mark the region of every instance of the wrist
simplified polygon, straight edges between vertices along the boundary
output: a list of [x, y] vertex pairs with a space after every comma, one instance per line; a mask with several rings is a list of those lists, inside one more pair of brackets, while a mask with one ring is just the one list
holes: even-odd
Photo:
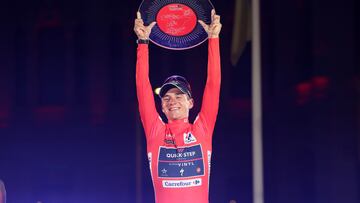
[[209, 35], [208, 38], [219, 38], [219, 35]]
[[149, 39], [142, 39], [140, 38], [136, 40], [136, 43], [139, 44], [149, 44]]

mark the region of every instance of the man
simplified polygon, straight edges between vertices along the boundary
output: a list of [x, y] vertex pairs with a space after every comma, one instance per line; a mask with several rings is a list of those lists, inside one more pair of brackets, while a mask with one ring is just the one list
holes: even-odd
[[6, 203], [6, 192], [4, 184], [0, 179], [0, 203]]
[[213, 9], [211, 15], [213, 20], [209, 26], [202, 21], [199, 21], [207, 33], [209, 38], [208, 53], [208, 61], [207, 80], [204, 92], [202, 105], [199, 113], [193, 124], [188, 122], [189, 111], [194, 105], [190, 86], [184, 77], [178, 76], [172, 76], [167, 79], [162, 86], [160, 92], [162, 111], [167, 118], [168, 122], [164, 124], [156, 110], [152, 89], [149, 79], [148, 39], [155, 22], [145, 27], [139, 12], [135, 21], [134, 30], [138, 38], [138, 42], [136, 72], [136, 81], [137, 95], [141, 120], [146, 134], [148, 158], [155, 194], [156, 203], [208, 203], [208, 197], [210, 169], [210, 164], [212, 149], [212, 136], [215, 124], [218, 108], [220, 89], [221, 73], [220, 69], [219, 34], [221, 29], [220, 18]]

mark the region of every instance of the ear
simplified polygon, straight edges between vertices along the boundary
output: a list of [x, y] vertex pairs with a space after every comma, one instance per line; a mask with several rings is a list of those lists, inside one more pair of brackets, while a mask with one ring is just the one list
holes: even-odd
[[193, 98], [191, 98], [188, 100], [189, 104], [189, 109], [192, 109], [194, 105], [194, 101]]
[[164, 106], [162, 101], [161, 104], [161, 109], [164, 114], [165, 114], [165, 111]]

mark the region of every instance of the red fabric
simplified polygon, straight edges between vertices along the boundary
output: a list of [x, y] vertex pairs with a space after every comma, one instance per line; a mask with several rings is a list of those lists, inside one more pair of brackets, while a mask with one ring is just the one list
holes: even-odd
[[155, 108], [155, 103], [152, 88], [148, 77], [149, 73], [148, 44], [139, 44], [137, 51], [136, 78], [137, 95], [141, 120], [145, 131], [147, 143], [147, 150], [156, 199], [156, 203], [182, 203], [187, 202], [208, 203], [208, 194], [210, 170], [210, 165], [212, 149], [212, 136], [218, 110], [221, 77], [220, 64], [219, 39], [209, 39], [208, 58], [208, 67], [206, 87], [205, 87], [201, 109], [193, 125], [187, 119], [174, 121], [170, 123], [164, 123], [161, 119]]

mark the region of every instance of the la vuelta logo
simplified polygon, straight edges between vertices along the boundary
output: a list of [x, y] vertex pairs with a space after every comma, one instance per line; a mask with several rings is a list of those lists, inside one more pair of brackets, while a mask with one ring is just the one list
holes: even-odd
[[184, 143], [187, 144], [193, 143], [197, 141], [195, 136], [190, 132], [188, 133], [184, 133]]

